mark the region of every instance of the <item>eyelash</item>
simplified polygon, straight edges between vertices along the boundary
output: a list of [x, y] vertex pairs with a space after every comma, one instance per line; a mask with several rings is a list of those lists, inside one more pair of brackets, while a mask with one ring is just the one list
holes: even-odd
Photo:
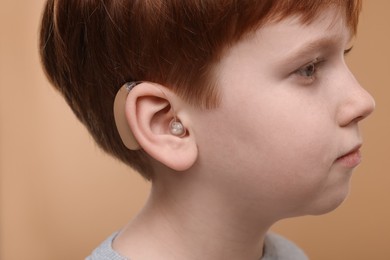
[[[318, 70], [320, 64], [326, 61], [324, 59], [316, 58], [316, 59], [300, 68], [293, 73], [296, 74], [296, 75], [304, 80], [305, 80], [304, 84], [311, 84], [316, 78], [316, 77]], [[345, 50], [344, 51], [344, 56], [348, 54], [352, 49], [352, 47]]]

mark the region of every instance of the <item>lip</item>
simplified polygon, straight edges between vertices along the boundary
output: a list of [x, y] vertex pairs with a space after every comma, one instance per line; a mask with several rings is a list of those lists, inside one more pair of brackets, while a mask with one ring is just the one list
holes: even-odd
[[336, 159], [336, 163], [338, 163], [342, 165], [347, 168], [353, 168], [357, 166], [361, 163], [362, 159], [361, 152], [360, 153], [361, 144], [359, 144], [349, 151]]

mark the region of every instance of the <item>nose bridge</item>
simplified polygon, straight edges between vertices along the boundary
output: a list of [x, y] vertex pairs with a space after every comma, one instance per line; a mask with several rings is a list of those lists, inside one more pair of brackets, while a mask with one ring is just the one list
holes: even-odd
[[360, 121], [370, 115], [373, 111], [375, 107], [375, 102], [372, 96], [362, 87], [348, 68], [346, 68], [344, 86], [341, 86], [344, 91], [340, 91], [344, 94], [339, 107], [338, 120], [340, 125], [345, 126], [351, 124], [351, 123]]

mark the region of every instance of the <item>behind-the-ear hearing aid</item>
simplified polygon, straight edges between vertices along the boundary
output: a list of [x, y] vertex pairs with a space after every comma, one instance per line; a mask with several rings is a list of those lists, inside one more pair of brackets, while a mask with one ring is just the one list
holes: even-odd
[[[127, 122], [125, 112], [125, 105], [127, 96], [130, 91], [136, 86], [142, 82], [126, 82], [120, 89], [117, 93], [115, 98], [113, 107], [114, 113], [114, 117], [117, 129], [122, 141], [127, 148], [131, 150], [138, 150], [141, 148], [139, 144], [135, 138]], [[174, 117], [169, 125], [169, 130], [171, 134], [180, 137], [184, 136], [186, 134], [186, 130], [182, 124], [176, 119], [176, 115], [174, 112]], [[164, 96], [166, 96], [164, 92], [162, 92]]]
[[125, 113], [125, 109], [126, 99], [131, 89], [141, 82], [127, 82], [120, 88], [115, 97], [113, 108], [115, 121], [118, 132], [123, 143], [128, 149], [133, 150], [139, 150], [140, 146], [136, 140], [127, 122]]

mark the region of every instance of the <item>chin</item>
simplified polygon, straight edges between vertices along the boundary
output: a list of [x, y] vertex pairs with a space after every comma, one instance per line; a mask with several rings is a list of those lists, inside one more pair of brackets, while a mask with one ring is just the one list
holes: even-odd
[[317, 192], [314, 193], [310, 196], [312, 199], [306, 207], [307, 211], [307, 215], [320, 215], [328, 213], [334, 210], [340, 206], [344, 202], [348, 196], [350, 191], [351, 180], [350, 175], [344, 175], [345, 177], [329, 185], [325, 185], [321, 188], [317, 188]]
[[322, 215], [330, 212], [334, 210], [340, 206], [346, 199], [349, 193], [349, 189], [347, 189], [343, 192], [340, 192], [327, 197], [313, 203], [310, 211], [307, 215]]
[[326, 214], [334, 210], [340, 206], [344, 201], [345, 200], [340, 200], [339, 202], [328, 205], [325, 207], [321, 207], [323, 208], [318, 209], [311, 214], [309, 215], [321, 215]]

